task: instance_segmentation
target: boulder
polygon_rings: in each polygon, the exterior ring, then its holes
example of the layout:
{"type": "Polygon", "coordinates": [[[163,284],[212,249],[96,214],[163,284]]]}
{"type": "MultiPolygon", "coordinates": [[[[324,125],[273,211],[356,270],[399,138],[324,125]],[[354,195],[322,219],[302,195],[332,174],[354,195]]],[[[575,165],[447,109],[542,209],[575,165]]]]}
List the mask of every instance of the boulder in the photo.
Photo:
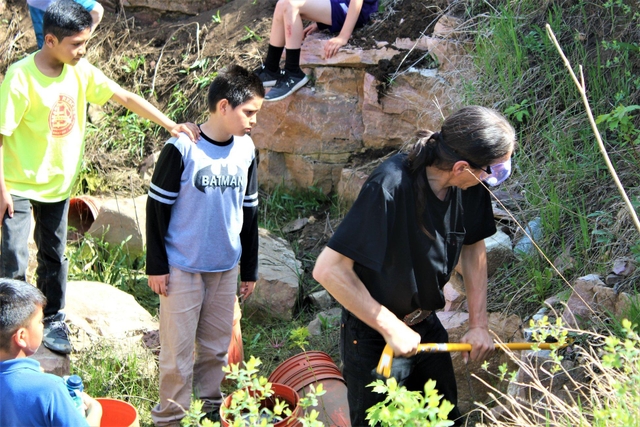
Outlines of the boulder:
{"type": "Polygon", "coordinates": [[[36,353],[31,356],[30,357],[40,362],[41,368],[44,372],[60,376],[70,375],[70,359],[69,355],[63,355],[51,351],[41,344],[36,353]]]}
{"type": "Polygon", "coordinates": [[[249,316],[257,312],[261,314],[285,320],[292,320],[293,312],[299,296],[299,275],[302,269],[302,265],[296,258],[288,242],[264,229],[259,229],[259,276],[254,293],[245,301],[244,310],[245,314],[249,316]]]}
{"type": "Polygon", "coordinates": [[[587,329],[591,320],[594,315],[598,315],[613,316],[619,319],[623,316],[631,303],[631,298],[629,294],[625,293],[618,293],[613,289],[605,286],[598,275],[593,274],[577,278],[573,286],[573,291],[568,301],[565,309],[562,315],[562,320],[566,326],[576,328],[587,329]]]}
{"type": "Polygon", "coordinates": [[[341,321],[341,314],[342,310],[340,307],[336,307],[329,310],[318,313],[314,319],[308,324],[307,328],[311,336],[317,336],[321,335],[324,330],[328,328],[335,328],[339,326],[341,321]]]}
{"type": "Polygon", "coordinates": [[[498,230],[494,235],[485,239],[486,250],[487,254],[487,269],[488,277],[492,277],[499,267],[515,259],[512,249],[511,240],[507,234],[500,230],[498,230]]]}
{"type": "Polygon", "coordinates": [[[149,331],[157,330],[159,326],[157,322],[149,312],[139,305],[132,295],[122,291],[111,285],[98,282],[84,281],[68,281],[67,286],[65,311],[67,320],[71,324],[72,334],[72,343],[75,351],[80,351],[96,340],[115,342],[130,342],[141,341],[142,336],[149,331]]]}
{"type": "Polygon", "coordinates": [[[146,221],[146,202],[147,196],[143,195],[135,198],[117,198],[104,201],[100,208],[97,216],[88,231],[89,234],[112,245],[118,246],[126,241],[126,248],[131,256],[136,257],[141,256],[144,252],[146,241],[145,225],[146,221]]]}
{"type": "Polygon", "coordinates": [[[332,296],[325,290],[320,290],[309,294],[308,298],[311,305],[322,310],[326,310],[334,304],[334,300],[332,296]]]}
{"type": "Polygon", "coordinates": [[[370,174],[362,170],[349,168],[345,168],[341,170],[340,179],[338,183],[337,192],[340,202],[350,207],[356,199],[364,183],[370,174]]]}
{"type": "MultiPolygon", "coordinates": [[[[494,380],[492,375],[481,368],[483,362],[470,362],[466,365],[462,358],[462,353],[457,352],[451,353],[458,389],[458,403],[460,410],[464,413],[474,409],[474,401],[487,401],[489,390],[481,381],[471,375],[477,376],[492,384],[494,380]]],[[[521,320],[517,315],[505,316],[498,313],[489,313],[489,330],[496,336],[496,341],[505,342],[518,342],[523,341],[521,330],[521,320]]],[[[436,313],[448,333],[450,342],[459,342],[468,329],[469,314],[465,312],[441,312],[436,313]]],[[[503,351],[495,351],[488,359],[489,371],[495,375],[499,372],[497,367],[506,362],[510,370],[516,370],[516,363],[503,351]]]]}

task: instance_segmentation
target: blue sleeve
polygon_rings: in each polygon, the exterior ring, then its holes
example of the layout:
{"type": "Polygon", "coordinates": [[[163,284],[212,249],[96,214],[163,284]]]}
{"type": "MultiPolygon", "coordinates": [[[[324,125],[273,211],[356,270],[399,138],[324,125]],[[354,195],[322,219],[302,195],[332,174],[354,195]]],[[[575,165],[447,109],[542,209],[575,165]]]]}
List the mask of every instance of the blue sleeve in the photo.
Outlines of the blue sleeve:
{"type": "Polygon", "coordinates": [[[94,9],[95,5],[97,2],[94,0],[73,0],[77,3],[83,6],[86,10],[90,12],[94,9]]]}

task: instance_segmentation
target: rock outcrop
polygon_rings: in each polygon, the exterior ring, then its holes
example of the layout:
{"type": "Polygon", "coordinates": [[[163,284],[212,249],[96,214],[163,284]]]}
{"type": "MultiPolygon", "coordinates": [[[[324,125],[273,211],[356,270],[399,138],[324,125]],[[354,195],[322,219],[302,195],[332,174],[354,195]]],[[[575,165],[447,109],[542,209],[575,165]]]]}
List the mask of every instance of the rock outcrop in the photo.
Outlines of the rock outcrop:
{"type": "Polygon", "coordinates": [[[327,193],[338,190],[347,203],[354,199],[362,179],[350,184],[341,182],[355,175],[342,172],[353,154],[376,150],[393,150],[411,141],[418,129],[439,129],[442,118],[459,106],[460,99],[452,84],[460,76],[459,67],[467,46],[452,39],[451,18],[438,27],[433,37],[422,37],[418,40],[397,40],[392,46],[382,45],[372,50],[346,46],[330,59],[323,59],[323,44],[329,37],[325,34],[312,34],[304,40],[301,53],[301,65],[315,79],[314,87],[304,87],[295,94],[280,101],[263,104],[261,116],[270,120],[260,120],[251,134],[261,155],[260,172],[261,184],[268,189],[280,184],[293,188],[306,188],[313,185],[327,193]],[[389,76],[393,81],[382,96],[379,90],[382,82],[365,70],[381,62],[417,49],[430,53],[438,59],[439,68],[426,70],[410,68],[397,75],[389,76]]]}

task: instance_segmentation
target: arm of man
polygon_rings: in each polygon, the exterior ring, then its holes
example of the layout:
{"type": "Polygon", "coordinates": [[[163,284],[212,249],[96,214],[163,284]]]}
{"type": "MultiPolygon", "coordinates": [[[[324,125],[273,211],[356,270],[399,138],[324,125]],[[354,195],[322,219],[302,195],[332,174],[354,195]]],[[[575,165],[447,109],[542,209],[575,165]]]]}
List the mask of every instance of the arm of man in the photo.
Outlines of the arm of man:
{"type": "Polygon", "coordinates": [[[1,220],[4,216],[5,212],[8,213],[9,217],[12,217],[14,212],[13,207],[13,201],[11,196],[6,186],[4,178],[3,150],[3,136],[4,135],[0,134],[0,226],[1,224],[1,220]]]}
{"type": "Polygon", "coordinates": [[[104,9],[100,3],[96,2],[90,12],[92,19],[93,25],[92,23],[91,31],[94,32],[96,28],[101,21],[103,17],[104,13],[104,9]]]}
{"type": "Polygon", "coordinates": [[[363,6],[363,0],[351,0],[344,23],[340,32],[339,35],[327,41],[324,46],[325,58],[330,58],[336,54],[339,49],[347,43],[352,34],[363,6]]]}
{"type": "Polygon", "coordinates": [[[180,132],[186,133],[193,142],[197,141],[200,133],[198,126],[193,123],[189,123],[177,124],[165,115],[150,103],[138,95],[121,88],[118,88],[112,96],[112,100],[120,104],[129,110],[142,117],[150,120],[166,129],[173,136],[177,137],[180,132]]]}
{"type": "Polygon", "coordinates": [[[460,340],[473,346],[471,353],[463,353],[463,358],[466,364],[470,356],[472,361],[484,360],[494,348],[493,340],[488,330],[487,297],[487,266],[486,249],[484,239],[470,245],[464,245],[461,254],[460,265],[467,295],[469,315],[469,330],[460,340]]]}
{"type": "Polygon", "coordinates": [[[409,356],[414,355],[421,340],[420,335],[409,327],[384,306],[377,302],[371,295],[365,286],[353,270],[354,261],[327,246],[318,258],[313,271],[313,277],[341,304],[358,318],[380,333],[392,348],[395,356],[409,356]]]}

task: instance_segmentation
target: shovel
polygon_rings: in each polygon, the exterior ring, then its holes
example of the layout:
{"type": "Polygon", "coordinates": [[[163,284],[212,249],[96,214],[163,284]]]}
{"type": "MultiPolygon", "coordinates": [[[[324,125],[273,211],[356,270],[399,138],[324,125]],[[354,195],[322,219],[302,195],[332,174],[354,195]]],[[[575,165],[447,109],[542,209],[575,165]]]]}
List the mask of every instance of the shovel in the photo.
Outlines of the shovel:
{"type": "MultiPolygon", "coordinates": [[[[417,352],[470,352],[472,348],[471,344],[463,343],[423,343],[418,346],[417,352]]],[[[392,348],[386,343],[375,372],[385,378],[391,377],[391,370],[394,358],[394,354],[392,348]]],[[[540,343],[518,342],[516,343],[495,343],[495,349],[524,350],[529,350],[536,346],[540,349],[546,349],[559,348],[558,343],[540,343]]],[[[561,346],[565,348],[567,344],[561,346]]]]}

